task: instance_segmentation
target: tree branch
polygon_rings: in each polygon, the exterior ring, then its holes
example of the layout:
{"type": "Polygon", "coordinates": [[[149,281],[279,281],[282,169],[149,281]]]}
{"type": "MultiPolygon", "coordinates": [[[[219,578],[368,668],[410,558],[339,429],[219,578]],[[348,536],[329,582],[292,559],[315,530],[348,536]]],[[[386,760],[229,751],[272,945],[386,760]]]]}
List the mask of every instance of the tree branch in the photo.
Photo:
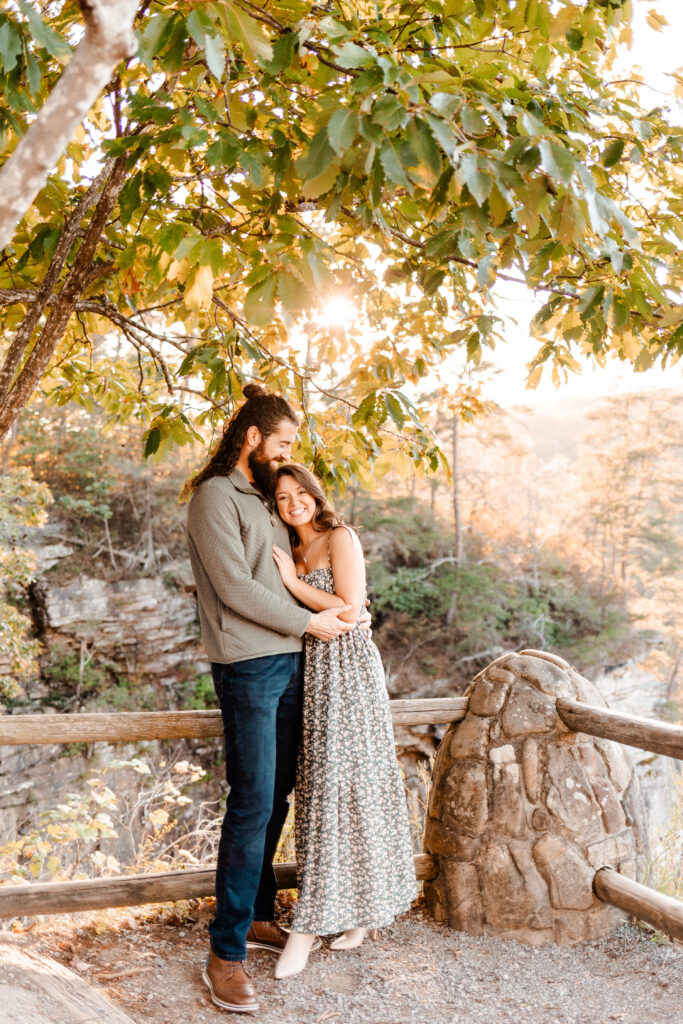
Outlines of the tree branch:
{"type": "Polygon", "coordinates": [[[7,245],[17,224],[29,208],[81,122],[109,80],[117,64],[134,53],[136,44],[132,27],[139,0],[79,0],[85,22],[85,34],[66,69],[28,130],[0,171],[0,249],[7,245]]]}

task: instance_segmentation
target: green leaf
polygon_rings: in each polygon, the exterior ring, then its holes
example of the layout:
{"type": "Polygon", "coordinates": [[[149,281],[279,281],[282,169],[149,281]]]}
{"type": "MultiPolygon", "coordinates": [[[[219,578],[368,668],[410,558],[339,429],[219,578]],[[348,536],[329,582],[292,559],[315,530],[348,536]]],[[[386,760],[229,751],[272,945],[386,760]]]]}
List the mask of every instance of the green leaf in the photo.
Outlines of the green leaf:
{"type": "Polygon", "coordinates": [[[581,50],[584,42],[584,35],[577,29],[573,27],[566,32],[565,37],[569,46],[573,51],[577,52],[581,50]]]}
{"type": "Polygon", "coordinates": [[[411,172],[419,184],[426,188],[432,188],[438,181],[442,171],[442,158],[441,153],[426,122],[417,118],[411,123],[408,135],[411,146],[417,156],[417,161],[411,168],[411,172]]]}
{"type": "Polygon", "coordinates": [[[189,14],[186,22],[189,33],[200,48],[204,51],[209,69],[216,78],[221,79],[225,71],[225,46],[215,26],[205,12],[197,7],[189,14]]]}
{"type": "Polygon", "coordinates": [[[586,321],[602,301],[604,295],[605,289],[603,285],[593,285],[584,292],[577,306],[577,310],[581,315],[582,320],[586,321]]]}
{"type": "Polygon", "coordinates": [[[494,264],[496,260],[495,254],[489,254],[480,260],[477,270],[477,279],[478,283],[481,288],[488,288],[495,282],[496,276],[494,264]]]}
{"type": "Polygon", "coordinates": [[[50,55],[58,59],[71,55],[72,49],[68,42],[59,36],[42,18],[33,4],[25,0],[18,0],[20,9],[27,19],[32,38],[39,47],[45,48],[50,55]]]}
{"type": "Polygon", "coordinates": [[[585,219],[580,204],[574,195],[568,191],[557,201],[553,213],[554,217],[553,224],[557,238],[566,247],[578,241],[585,227],[585,219]]]}
{"type": "Polygon", "coordinates": [[[408,177],[402,162],[399,148],[393,140],[387,140],[380,151],[380,160],[383,168],[388,179],[399,185],[405,187],[409,192],[413,192],[413,186],[408,177]]]}
{"type": "Polygon", "coordinates": [[[445,272],[438,268],[433,268],[426,271],[421,277],[422,287],[426,295],[432,295],[436,293],[443,282],[446,276],[445,272]]]}
{"type": "Polygon", "coordinates": [[[492,185],[492,180],[490,175],[483,172],[480,165],[479,157],[472,153],[463,153],[457,172],[460,178],[467,186],[476,203],[481,207],[491,191],[492,185]]]}
{"type": "Polygon", "coordinates": [[[297,171],[305,180],[316,178],[326,170],[334,159],[335,154],[331,147],[328,136],[327,127],[322,127],[314,136],[305,154],[298,159],[296,166],[297,171]]]}
{"type": "Polygon", "coordinates": [[[476,110],[466,103],[461,112],[461,122],[463,129],[468,135],[477,136],[485,135],[489,130],[487,124],[476,110]]]}
{"type": "Polygon", "coordinates": [[[456,110],[460,108],[462,100],[459,96],[443,92],[437,92],[429,99],[429,105],[435,110],[446,118],[450,118],[456,110]]]}
{"type": "Polygon", "coordinates": [[[22,50],[22,45],[20,33],[9,20],[4,20],[0,26],[0,58],[2,61],[3,70],[7,73],[13,70],[17,62],[17,58],[22,50]]]}
{"type": "Polygon", "coordinates": [[[225,71],[226,50],[222,39],[217,34],[205,35],[204,48],[208,67],[212,74],[219,80],[223,78],[225,71]]]}
{"type": "Polygon", "coordinates": [[[376,403],[376,394],[373,392],[365,397],[357,409],[352,416],[352,421],[356,426],[360,423],[367,423],[370,418],[374,416],[376,403]]]}
{"type": "Polygon", "coordinates": [[[256,326],[264,326],[270,323],[273,317],[277,280],[277,275],[271,271],[266,278],[247,291],[244,302],[244,313],[248,322],[256,326]]]}
{"type": "Polygon", "coordinates": [[[258,22],[234,3],[217,5],[228,30],[226,38],[237,37],[242,44],[245,56],[250,62],[260,61],[264,65],[273,59],[273,53],[271,44],[264,35],[258,22]]]}
{"type": "Polygon", "coordinates": [[[387,132],[391,132],[404,125],[408,119],[408,115],[404,105],[397,100],[394,96],[389,95],[382,97],[375,102],[372,109],[372,122],[384,128],[387,132]]]}
{"type": "Polygon", "coordinates": [[[141,52],[144,57],[154,59],[160,54],[170,34],[172,26],[174,15],[169,16],[166,12],[160,12],[153,15],[146,23],[140,36],[141,52]]]}
{"type": "Polygon", "coordinates": [[[602,164],[607,168],[614,166],[621,158],[624,151],[625,143],[625,139],[615,139],[605,149],[602,155],[601,160],[602,164]]]}
{"type": "Polygon", "coordinates": [[[335,112],[327,125],[327,131],[329,142],[337,155],[342,155],[352,144],[356,136],[359,125],[358,113],[347,108],[341,108],[335,112]]]}
{"type": "Polygon", "coordinates": [[[429,113],[425,113],[425,119],[429,126],[436,141],[448,156],[452,156],[458,144],[458,140],[451,128],[445,121],[429,113]]]}
{"type": "Polygon", "coordinates": [[[345,68],[353,69],[374,64],[376,59],[375,55],[352,41],[347,41],[341,46],[332,47],[335,54],[336,62],[345,68]]]}
{"type": "Polygon", "coordinates": [[[288,312],[297,313],[310,307],[312,300],[311,289],[305,283],[299,275],[284,270],[278,276],[278,294],[283,306],[288,312]]]}
{"type": "Polygon", "coordinates": [[[575,167],[574,157],[563,145],[543,139],[539,143],[544,165],[549,174],[555,178],[566,183],[571,180],[575,167]]]}
{"type": "Polygon", "coordinates": [[[405,415],[402,406],[396,397],[390,393],[385,393],[384,400],[387,411],[390,416],[399,429],[402,429],[405,423],[405,415]]]}
{"type": "Polygon", "coordinates": [[[158,451],[161,440],[161,433],[158,427],[153,427],[148,431],[143,440],[144,444],[143,454],[146,459],[158,451]]]}
{"type": "Polygon", "coordinates": [[[184,226],[178,223],[172,223],[164,226],[159,233],[157,240],[159,246],[163,252],[173,256],[185,235],[185,230],[184,226]]]}
{"type": "Polygon", "coordinates": [[[292,64],[298,40],[297,34],[290,31],[286,31],[277,39],[272,48],[272,59],[265,64],[266,69],[273,75],[279,74],[289,68],[292,64]]]}
{"type": "Polygon", "coordinates": [[[221,132],[218,137],[206,151],[206,162],[210,167],[217,166],[223,166],[227,170],[233,167],[242,153],[237,141],[232,135],[225,132],[221,132]]]}

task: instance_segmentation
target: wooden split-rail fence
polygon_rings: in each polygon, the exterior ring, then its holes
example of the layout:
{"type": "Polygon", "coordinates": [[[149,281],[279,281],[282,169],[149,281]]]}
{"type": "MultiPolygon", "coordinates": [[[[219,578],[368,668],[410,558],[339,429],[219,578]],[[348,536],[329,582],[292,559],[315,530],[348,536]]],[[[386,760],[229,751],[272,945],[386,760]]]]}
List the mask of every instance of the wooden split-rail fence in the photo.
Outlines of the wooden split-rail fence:
{"type": "MultiPolygon", "coordinates": [[[[215,870],[189,867],[185,870],[89,880],[0,886],[0,917],[32,916],[172,901],[214,895],[215,870]]],[[[224,733],[219,711],[175,711],[171,712],[90,713],[59,715],[0,716],[0,745],[117,742],[219,737],[224,733]]],[[[558,697],[555,709],[567,728],[683,760],[683,728],[558,697]]],[[[619,874],[609,866],[595,872],[593,887],[598,898],[633,915],[677,939],[683,941],[683,904],[619,874]]],[[[393,725],[445,724],[460,721],[467,714],[468,698],[390,700],[393,725]]],[[[424,854],[415,856],[415,870],[418,881],[434,878],[438,869],[435,857],[424,854]]],[[[275,864],[279,888],[296,888],[296,869],[293,863],[275,864]]]]}

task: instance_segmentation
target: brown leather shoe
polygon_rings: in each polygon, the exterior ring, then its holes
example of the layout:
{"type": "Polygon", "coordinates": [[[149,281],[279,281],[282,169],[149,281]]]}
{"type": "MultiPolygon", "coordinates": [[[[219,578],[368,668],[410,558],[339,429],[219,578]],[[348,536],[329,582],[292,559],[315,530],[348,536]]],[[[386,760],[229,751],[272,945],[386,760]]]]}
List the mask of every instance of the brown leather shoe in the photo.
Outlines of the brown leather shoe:
{"type": "MultiPolygon", "coordinates": [[[[289,937],[290,932],[273,921],[253,921],[246,937],[247,948],[259,948],[280,954],[283,950],[289,937]]],[[[321,948],[321,940],[317,937],[312,945],[311,951],[321,948]]]]}
{"type": "Polygon", "coordinates": [[[221,960],[210,951],[202,977],[209,989],[213,1003],[221,1008],[235,1012],[256,1012],[259,1008],[254,987],[242,961],[233,961],[221,960]]]}

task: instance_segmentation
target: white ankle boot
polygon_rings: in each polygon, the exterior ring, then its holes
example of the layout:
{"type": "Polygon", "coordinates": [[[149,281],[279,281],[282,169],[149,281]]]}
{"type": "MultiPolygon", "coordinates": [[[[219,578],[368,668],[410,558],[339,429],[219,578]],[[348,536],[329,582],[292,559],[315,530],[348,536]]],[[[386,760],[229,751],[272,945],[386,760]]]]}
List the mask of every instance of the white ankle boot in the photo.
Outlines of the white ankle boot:
{"type": "Polygon", "coordinates": [[[368,928],[353,928],[347,930],[330,944],[330,948],[334,950],[346,950],[356,948],[362,944],[369,930],[368,928]]]}
{"type": "Polygon", "coordinates": [[[275,967],[274,976],[279,980],[295,975],[304,969],[307,963],[310,952],[316,937],[315,935],[292,932],[289,937],[275,967]]]}

